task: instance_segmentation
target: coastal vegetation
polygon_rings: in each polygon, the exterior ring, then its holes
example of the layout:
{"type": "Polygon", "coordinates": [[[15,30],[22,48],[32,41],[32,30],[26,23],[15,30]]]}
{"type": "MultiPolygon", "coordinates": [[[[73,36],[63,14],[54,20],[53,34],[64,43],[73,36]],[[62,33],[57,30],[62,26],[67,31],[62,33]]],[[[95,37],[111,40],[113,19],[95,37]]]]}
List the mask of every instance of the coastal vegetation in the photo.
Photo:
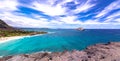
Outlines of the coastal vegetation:
{"type": "Polygon", "coordinates": [[[15,28],[12,27],[7,24],[2,20],[0,20],[0,37],[7,37],[14,36],[18,36],[31,35],[39,34],[43,34],[48,33],[43,31],[38,32],[32,31],[26,31],[15,28]]]}
{"type": "Polygon", "coordinates": [[[39,34],[43,34],[48,33],[43,31],[39,32],[29,31],[15,30],[0,30],[0,37],[7,37],[14,36],[18,36],[31,35],[39,34]]]}

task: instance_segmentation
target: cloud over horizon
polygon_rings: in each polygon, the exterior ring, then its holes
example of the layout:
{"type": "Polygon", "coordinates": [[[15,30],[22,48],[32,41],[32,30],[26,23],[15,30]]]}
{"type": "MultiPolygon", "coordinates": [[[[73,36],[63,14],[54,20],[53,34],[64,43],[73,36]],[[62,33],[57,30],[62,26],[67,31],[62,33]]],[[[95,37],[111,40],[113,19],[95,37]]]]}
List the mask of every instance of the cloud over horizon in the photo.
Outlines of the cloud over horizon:
{"type": "Polygon", "coordinates": [[[75,28],[79,27],[90,28],[107,28],[114,29],[112,28],[119,29],[120,29],[120,0],[0,0],[0,19],[2,19],[10,25],[16,27],[23,27],[40,28],[75,28]]]}

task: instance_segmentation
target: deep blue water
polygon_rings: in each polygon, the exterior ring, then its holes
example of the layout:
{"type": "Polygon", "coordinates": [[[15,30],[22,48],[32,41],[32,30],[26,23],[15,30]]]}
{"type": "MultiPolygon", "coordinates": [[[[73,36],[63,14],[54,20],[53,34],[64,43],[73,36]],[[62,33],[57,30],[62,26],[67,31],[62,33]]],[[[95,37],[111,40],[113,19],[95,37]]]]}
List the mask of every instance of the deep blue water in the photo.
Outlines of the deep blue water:
{"type": "Polygon", "coordinates": [[[81,31],[69,29],[25,29],[23,30],[36,31],[45,31],[50,32],[50,33],[42,35],[38,35],[30,37],[25,37],[21,39],[15,40],[8,42],[0,44],[0,55],[3,56],[10,55],[19,54],[30,53],[44,51],[57,52],[61,51],[60,52],[65,50],[69,50],[70,51],[75,49],[76,50],[82,50],[91,45],[98,43],[104,43],[117,41],[118,43],[120,40],[120,29],[86,29],[85,31],[81,31]]]}

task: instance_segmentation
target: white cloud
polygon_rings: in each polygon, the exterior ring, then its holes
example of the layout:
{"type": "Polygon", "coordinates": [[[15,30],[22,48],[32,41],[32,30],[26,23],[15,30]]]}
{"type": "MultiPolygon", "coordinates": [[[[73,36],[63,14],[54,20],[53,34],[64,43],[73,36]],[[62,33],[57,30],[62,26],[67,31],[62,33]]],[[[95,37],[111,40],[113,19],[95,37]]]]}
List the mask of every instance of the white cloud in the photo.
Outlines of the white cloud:
{"type": "Polygon", "coordinates": [[[64,8],[60,5],[54,6],[46,4],[40,4],[37,2],[33,2],[33,7],[31,7],[31,8],[44,12],[44,14],[50,15],[50,16],[63,15],[65,14],[65,8],[64,8]]]}
{"type": "Polygon", "coordinates": [[[116,24],[108,23],[104,24],[100,23],[102,24],[83,24],[79,26],[89,29],[120,29],[120,26],[119,28],[120,24],[116,24]]]}
{"type": "Polygon", "coordinates": [[[118,18],[116,19],[114,20],[120,24],[120,18],[118,18]]]}
{"type": "Polygon", "coordinates": [[[4,12],[4,14],[0,14],[1,17],[2,15],[1,19],[5,20],[5,22],[6,22],[10,25],[15,27],[46,27],[48,23],[46,20],[48,19],[40,18],[39,20],[31,19],[33,18],[28,18],[24,16],[20,16],[14,15],[13,14],[8,12],[4,12]],[[13,23],[8,23],[11,22],[13,23]],[[41,26],[41,25],[42,25],[43,26],[41,26]]]}
{"type": "Polygon", "coordinates": [[[117,12],[107,17],[105,21],[103,22],[107,22],[105,23],[115,21],[119,23],[120,23],[120,19],[118,17],[116,20],[116,17],[120,16],[120,11],[118,12],[117,12]]]}
{"type": "Polygon", "coordinates": [[[48,0],[46,4],[43,4],[37,1],[34,1],[31,6],[26,6],[32,8],[36,10],[44,12],[44,14],[50,15],[51,16],[64,15],[68,15],[73,12],[75,14],[80,12],[84,12],[87,11],[92,7],[96,5],[97,4],[92,4],[91,1],[93,0],[89,0],[85,3],[78,6],[77,7],[76,9],[69,12],[65,12],[69,9],[63,6],[68,2],[72,2],[73,1],[77,4],[80,4],[76,2],[78,1],[75,0],[66,0],[59,2],[60,3],[54,6],[52,5],[54,4],[56,0],[49,0],[49,2],[48,0]]]}
{"type": "MultiPolygon", "coordinates": [[[[74,13],[74,14],[87,11],[91,9],[91,8],[96,5],[94,4],[89,3],[93,0],[87,0],[87,2],[83,4],[82,4],[79,6],[76,7],[78,8],[74,10],[69,12],[66,12],[67,8],[62,6],[68,2],[74,1],[76,5],[77,4],[80,4],[75,0],[65,0],[60,2],[55,6],[52,5],[54,4],[56,0],[50,0],[46,1],[46,4],[44,4],[37,2],[36,1],[31,4],[33,5],[22,4],[17,2],[19,1],[15,0],[0,0],[0,18],[2,19],[10,25],[16,27],[35,27],[42,28],[40,27],[56,28],[76,28],[80,26],[82,26],[86,28],[98,28],[102,27],[100,28],[108,27],[109,29],[109,25],[112,24],[112,26],[119,26],[120,24],[120,19],[118,18],[115,20],[114,19],[116,16],[120,16],[119,12],[109,16],[109,17],[106,18],[107,20],[103,22],[100,22],[96,20],[87,20],[82,22],[81,20],[77,20],[78,18],[78,17],[73,15],[69,15],[69,14],[74,13]],[[33,13],[29,15],[33,16],[30,18],[25,15],[27,14],[14,12],[15,10],[19,10],[19,9],[15,7],[18,6],[22,6],[32,8],[39,11],[42,11],[43,13],[52,17],[57,17],[52,19],[53,20],[48,20],[47,18],[43,18],[41,15],[35,14],[33,13]],[[112,21],[112,20],[116,21],[117,22],[119,23],[113,23],[109,22],[112,21]],[[67,15],[64,17],[59,17],[59,15],[67,15]],[[34,17],[35,19],[31,18],[34,17]]],[[[118,5],[120,2],[118,1],[113,3],[107,7],[95,17],[99,17],[104,15],[105,14],[106,14],[112,10],[114,6],[114,9],[120,8],[120,6],[118,5]]]]}
{"type": "Polygon", "coordinates": [[[118,0],[112,3],[99,13],[96,17],[103,17],[108,13],[113,10],[116,9],[120,8],[120,4],[119,6],[120,2],[119,0],[118,0]]]}
{"type": "Polygon", "coordinates": [[[81,24],[82,22],[78,20],[75,19],[78,17],[74,16],[68,16],[66,17],[60,17],[62,18],[58,19],[66,24],[81,24]]]}
{"type": "Polygon", "coordinates": [[[88,20],[83,23],[84,24],[102,24],[100,22],[93,20],[88,20]]]}
{"type": "Polygon", "coordinates": [[[53,20],[49,22],[52,22],[49,24],[54,25],[56,26],[57,25],[62,25],[63,23],[64,22],[60,21],[53,20]]]}
{"type": "Polygon", "coordinates": [[[26,27],[41,28],[45,28],[43,27],[48,28],[76,28],[82,26],[80,27],[89,28],[115,28],[116,25],[118,29],[120,27],[118,27],[120,24],[118,23],[102,23],[95,21],[89,20],[84,22],[76,21],[73,20],[77,18],[73,16],[64,17],[66,18],[60,18],[64,20],[56,20],[46,21],[48,20],[44,18],[40,18],[36,16],[38,15],[34,15],[38,18],[40,19],[36,20],[31,18],[28,18],[24,16],[17,16],[7,12],[3,14],[0,14],[0,16],[4,16],[0,18],[4,19],[2,20],[6,20],[4,21],[6,22],[10,25],[16,27],[26,27]]]}
{"type": "Polygon", "coordinates": [[[91,1],[93,0],[88,0],[86,3],[82,4],[81,5],[77,7],[78,8],[73,11],[74,13],[78,13],[87,11],[91,8],[97,4],[92,4],[91,1]]]}
{"type": "Polygon", "coordinates": [[[0,0],[0,11],[8,11],[17,10],[16,5],[17,7],[18,3],[16,0],[0,0]]]}
{"type": "Polygon", "coordinates": [[[117,12],[107,17],[106,19],[113,18],[117,16],[120,16],[120,11],[118,12],[117,12]]]}

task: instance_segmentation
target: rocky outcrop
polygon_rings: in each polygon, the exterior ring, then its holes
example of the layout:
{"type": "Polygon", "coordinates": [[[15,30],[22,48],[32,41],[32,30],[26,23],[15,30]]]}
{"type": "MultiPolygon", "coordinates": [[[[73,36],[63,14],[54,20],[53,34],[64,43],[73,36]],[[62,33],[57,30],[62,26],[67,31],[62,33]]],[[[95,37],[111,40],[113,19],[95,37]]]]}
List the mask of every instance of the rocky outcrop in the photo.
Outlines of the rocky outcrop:
{"type": "Polygon", "coordinates": [[[85,29],[81,27],[80,27],[75,30],[77,30],[84,31],[85,29]]]}
{"type": "Polygon", "coordinates": [[[0,61],[120,61],[120,42],[110,42],[112,43],[104,44],[97,44],[93,46],[88,47],[88,48],[83,51],[76,51],[76,50],[69,52],[68,51],[60,52],[54,53],[56,52],[52,53],[41,53],[27,54],[12,56],[4,57],[0,59],[0,61]]]}

